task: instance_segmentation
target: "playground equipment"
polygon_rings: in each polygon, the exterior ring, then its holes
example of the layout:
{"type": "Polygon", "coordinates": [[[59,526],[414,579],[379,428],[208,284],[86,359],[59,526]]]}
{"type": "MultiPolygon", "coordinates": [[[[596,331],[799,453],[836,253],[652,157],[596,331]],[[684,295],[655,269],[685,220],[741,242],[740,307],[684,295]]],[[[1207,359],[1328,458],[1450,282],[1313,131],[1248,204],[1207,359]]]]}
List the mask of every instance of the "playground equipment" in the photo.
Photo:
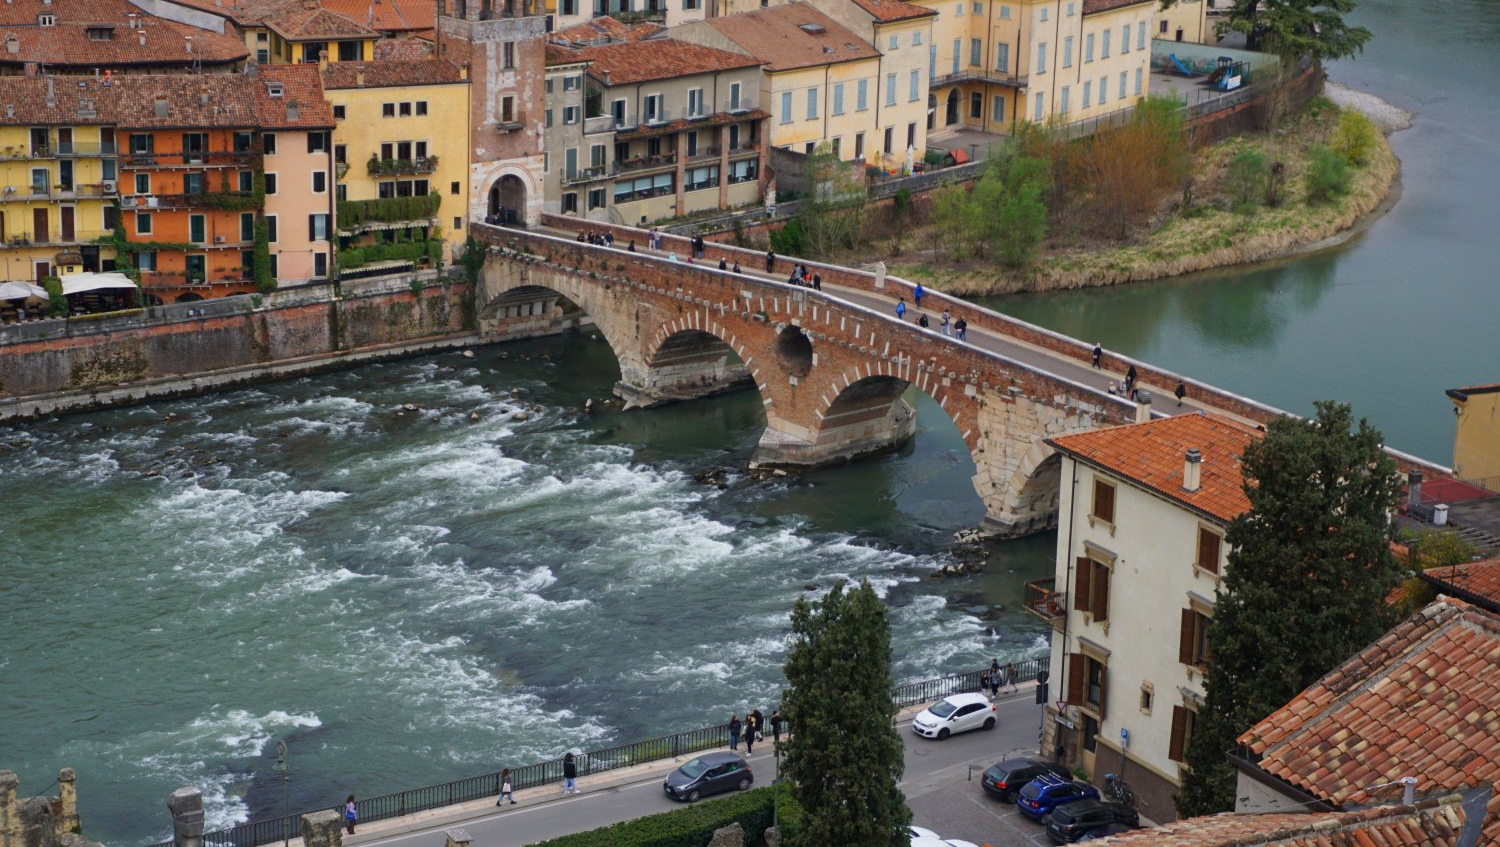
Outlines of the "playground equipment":
{"type": "Polygon", "coordinates": [[[1219,91],[1229,91],[1237,89],[1248,81],[1249,68],[1247,63],[1243,61],[1237,61],[1227,56],[1219,56],[1217,67],[1206,82],[1219,91]]]}

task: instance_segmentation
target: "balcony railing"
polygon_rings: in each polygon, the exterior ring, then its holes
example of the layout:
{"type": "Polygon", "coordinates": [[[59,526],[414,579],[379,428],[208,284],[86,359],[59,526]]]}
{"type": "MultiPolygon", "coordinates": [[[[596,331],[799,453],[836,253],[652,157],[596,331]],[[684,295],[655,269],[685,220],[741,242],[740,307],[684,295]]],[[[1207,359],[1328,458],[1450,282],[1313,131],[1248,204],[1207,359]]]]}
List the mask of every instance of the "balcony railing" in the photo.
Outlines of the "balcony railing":
{"type": "Polygon", "coordinates": [[[0,147],[0,161],[78,157],[115,156],[116,152],[116,144],[72,142],[67,144],[24,146],[10,146],[0,147]]]}
{"type": "MultiPolygon", "coordinates": [[[[25,186],[18,190],[17,194],[28,194],[33,197],[46,197],[54,199],[97,198],[112,197],[116,192],[112,190],[106,193],[104,183],[84,184],[75,184],[66,185],[34,185],[25,186]]],[[[10,199],[14,196],[7,193],[5,199],[10,199]]]]}
{"type": "Polygon", "coordinates": [[[438,157],[434,155],[404,159],[382,159],[372,156],[367,163],[367,171],[370,176],[378,176],[433,173],[438,165],[438,157]]]}
{"type": "Polygon", "coordinates": [[[342,201],[337,203],[337,218],[340,228],[347,229],[369,223],[395,223],[426,220],[436,215],[442,199],[441,195],[433,193],[422,196],[387,198],[371,200],[342,201]]]}
{"type": "Polygon", "coordinates": [[[177,152],[146,152],[132,151],[125,154],[125,167],[176,167],[235,166],[246,167],[256,165],[261,161],[262,153],[258,148],[245,151],[199,151],[177,152]]]}
{"type": "Polygon", "coordinates": [[[719,158],[721,153],[721,148],[717,145],[700,145],[694,153],[690,153],[688,157],[690,161],[697,161],[715,159],[719,158]]]}
{"type": "Polygon", "coordinates": [[[34,233],[26,232],[12,236],[0,243],[0,247],[20,248],[25,247],[62,247],[98,243],[100,239],[113,234],[108,231],[76,230],[66,239],[61,232],[49,232],[45,239],[37,239],[34,233]]]}
{"type": "Polygon", "coordinates": [[[676,167],[676,152],[653,155],[648,155],[632,157],[616,162],[620,172],[637,171],[676,167]]]}
{"type": "Polygon", "coordinates": [[[1056,578],[1047,578],[1028,581],[1024,584],[1025,592],[1023,604],[1027,611],[1043,620],[1058,626],[1066,614],[1066,593],[1054,590],[1056,578]]]}
{"type": "Polygon", "coordinates": [[[729,155],[734,156],[749,153],[758,152],[761,148],[760,142],[743,142],[729,146],[729,155]]]}
{"type": "Polygon", "coordinates": [[[1002,71],[988,69],[976,66],[970,66],[953,73],[934,75],[928,84],[933,88],[968,82],[987,83],[1022,89],[1027,88],[1027,77],[1002,71]]]}
{"type": "Polygon", "coordinates": [[[615,120],[613,115],[603,115],[599,116],[585,118],[583,130],[584,135],[591,135],[615,131],[615,120]]]}
{"type": "Polygon", "coordinates": [[[121,197],[121,207],[128,209],[156,209],[197,208],[218,209],[230,211],[250,211],[258,209],[263,203],[263,196],[250,192],[189,192],[176,194],[136,195],[121,197]]]}
{"type": "Polygon", "coordinates": [[[212,270],[202,274],[194,274],[183,271],[141,271],[140,282],[143,288],[160,287],[200,287],[207,288],[215,285],[242,284],[248,282],[248,276],[238,268],[225,270],[212,270]]]}
{"type": "Polygon", "coordinates": [[[613,177],[619,172],[617,168],[610,166],[598,166],[587,168],[576,168],[570,171],[565,171],[563,175],[563,182],[570,184],[588,182],[613,177]]]}

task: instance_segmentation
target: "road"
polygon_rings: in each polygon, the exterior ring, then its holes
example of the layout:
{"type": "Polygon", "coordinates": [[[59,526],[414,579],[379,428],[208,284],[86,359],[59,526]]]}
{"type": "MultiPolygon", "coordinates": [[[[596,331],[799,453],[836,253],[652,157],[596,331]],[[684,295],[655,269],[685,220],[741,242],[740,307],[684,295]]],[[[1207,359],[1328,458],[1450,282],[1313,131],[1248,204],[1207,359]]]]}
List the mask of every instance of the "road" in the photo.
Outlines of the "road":
{"type": "MultiPolygon", "coordinates": [[[[472,847],[519,847],[566,834],[588,830],[650,814],[682,807],[661,792],[661,774],[640,781],[564,798],[556,786],[517,794],[523,803],[467,820],[358,843],[386,847],[442,847],[445,828],[460,826],[472,837],[472,847]],[[536,794],[549,795],[549,799],[537,801],[536,794]]],[[[906,719],[898,727],[905,744],[905,775],[900,785],[910,801],[940,790],[979,793],[978,779],[983,768],[1008,755],[1029,755],[1037,750],[1042,706],[1035,704],[1029,690],[998,703],[999,724],[993,731],[974,731],[938,742],[914,736],[906,719]],[[967,781],[972,766],[972,782],[967,781]]],[[[759,747],[749,761],[758,786],[771,784],[776,771],[769,744],[759,747]]],[[[951,827],[935,813],[930,821],[919,813],[913,823],[943,832],[951,827]]]]}

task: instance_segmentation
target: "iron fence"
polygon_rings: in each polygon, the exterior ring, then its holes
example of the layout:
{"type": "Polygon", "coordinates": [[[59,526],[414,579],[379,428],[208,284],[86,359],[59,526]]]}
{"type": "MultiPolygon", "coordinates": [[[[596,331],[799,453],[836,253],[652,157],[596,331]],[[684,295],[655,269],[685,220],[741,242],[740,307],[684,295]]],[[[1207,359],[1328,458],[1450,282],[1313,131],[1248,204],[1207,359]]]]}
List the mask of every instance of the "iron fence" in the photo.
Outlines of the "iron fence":
{"type": "MultiPolygon", "coordinates": [[[[729,745],[729,724],[720,724],[582,753],[574,758],[579,776],[602,773],[729,745]]],[[[497,796],[500,788],[500,772],[494,772],[355,801],[359,820],[362,824],[497,796]]],[[[305,813],[267,819],[207,833],[203,836],[206,847],[254,847],[301,836],[300,815],[305,813]]],[[[902,708],[960,693],[979,691],[984,671],[972,671],[897,686],[892,690],[893,705],[902,708]]],[[[511,772],[512,786],[516,791],[561,783],[563,776],[563,758],[558,758],[516,767],[511,772]]],[[[1044,657],[1015,663],[1016,682],[1032,681],[1048,662],[1044,657]]],[[[170,840],[149,847],[174,847],[170,840]]],[[[328,807],[342,813],[342,806],[328,807]]]]}

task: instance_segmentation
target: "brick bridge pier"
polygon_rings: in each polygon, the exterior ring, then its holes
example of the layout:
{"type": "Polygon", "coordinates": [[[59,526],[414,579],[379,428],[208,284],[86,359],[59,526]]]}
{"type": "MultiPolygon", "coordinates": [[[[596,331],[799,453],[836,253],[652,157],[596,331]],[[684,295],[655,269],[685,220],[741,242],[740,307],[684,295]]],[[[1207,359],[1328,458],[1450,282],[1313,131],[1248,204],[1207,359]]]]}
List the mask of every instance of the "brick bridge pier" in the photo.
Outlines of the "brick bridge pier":
{"type": "Polygon", "coordinates": [[[1021,535],[1056,526],[1060,461],[1042,439],[1134,420],[1141,411],[1125,400],[820,292],[754,277],[581,243],[539,232],[496,228],[474,224],[472,234],[490,247],[478,293],[480,330],[489,341],[535,336],[556,327],[564,317],[563,297],[588,315],[618,358],[622,376],[615,392],[635,408],[705,396],[749,384],[759,391],[767,426],[752,460],[758,464],[808,469],[890,450],[913,435],[914,411],[901,397],[910,386],[927,393],[951,418],[977,465],[974,486],[987,507],[987,523],[1002,534],[1021,535]]]}

